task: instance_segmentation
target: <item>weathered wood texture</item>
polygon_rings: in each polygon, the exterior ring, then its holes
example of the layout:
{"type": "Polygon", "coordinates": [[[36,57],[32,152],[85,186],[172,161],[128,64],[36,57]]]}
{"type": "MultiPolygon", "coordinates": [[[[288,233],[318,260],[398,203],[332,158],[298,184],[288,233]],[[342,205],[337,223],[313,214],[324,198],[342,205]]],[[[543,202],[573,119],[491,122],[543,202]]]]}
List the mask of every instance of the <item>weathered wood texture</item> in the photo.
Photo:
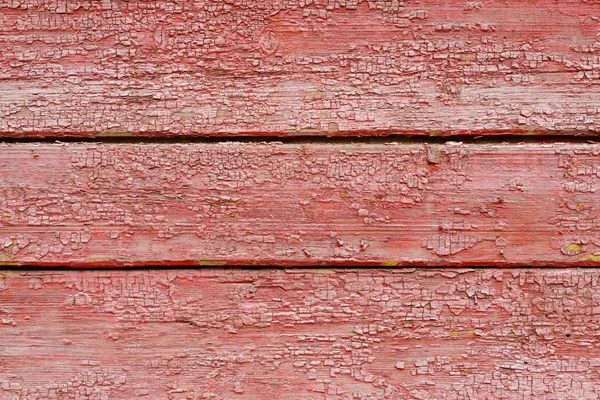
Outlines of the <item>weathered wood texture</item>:
{"type": "Polygon", "coordinates": [[[461,133],[570,132],[590,134],[600,132],[600,39],[600,8],[597,0],[460,1],[260,0],[252,1],[92,0],[0,0],[0,136],[187,135],[389,134],[394,133],[444,134],[461,133]]]}
{"type": "Polygon", "coordinates": [[[224,144],[5,144],[0,146],[0,260],[8,265],[79,266],[156,265],[529,265],[597,265],[600,260],[600,199],[597,192],[600,181],[600,145],[596,144],[369,144],[294,144],[228,143],[224,144]]]}
{"type": "Polygon", "coordinates": [[[354,271],[296,270],[94,271],[0,273],[0,397],[8,399],[280,399],[577,399],[600,399],[600,306],[599,269],[409,270],[380,271],[363,269],[354,271]]]}

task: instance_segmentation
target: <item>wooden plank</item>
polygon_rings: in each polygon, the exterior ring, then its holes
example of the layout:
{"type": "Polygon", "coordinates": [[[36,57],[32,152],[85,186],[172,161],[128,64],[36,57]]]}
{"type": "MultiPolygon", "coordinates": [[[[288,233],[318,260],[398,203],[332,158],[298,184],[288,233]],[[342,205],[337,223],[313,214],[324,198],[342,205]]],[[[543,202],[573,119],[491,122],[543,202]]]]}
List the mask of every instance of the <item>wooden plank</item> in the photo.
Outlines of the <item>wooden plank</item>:
{"type": "Polygon", "coordinates": [[[84,271],[0,273],[0,397],[8,399],[122,398],[203,399],[463,399],[598,399],[600,354],[595,350],[599,344],[600,270],[591,269],[370,270],[223,270],[84,271]]]}
{"type": "Polygon", "coordinates": [[[9,265],[69,266],[210,265],[457,265],[542,266],[597,265],[600,260],[600,199],[596,191],[600,182],[600,144],[393,144],[283,144],[279,143],[101,144],[0,144],[0,261],[9,265]]]}
{"type": "Polygon", "coordinates": [[[98,1],[0,1],[0,135],[17,137],[139,135],[278,135],[458,134],[561,133],[594,134],[600,132],[599,50],[598,34],[600,17],[597,1],[574,0],[476,1],[409,1],[313,0],[242,1],[106,0],[98,1]]]}

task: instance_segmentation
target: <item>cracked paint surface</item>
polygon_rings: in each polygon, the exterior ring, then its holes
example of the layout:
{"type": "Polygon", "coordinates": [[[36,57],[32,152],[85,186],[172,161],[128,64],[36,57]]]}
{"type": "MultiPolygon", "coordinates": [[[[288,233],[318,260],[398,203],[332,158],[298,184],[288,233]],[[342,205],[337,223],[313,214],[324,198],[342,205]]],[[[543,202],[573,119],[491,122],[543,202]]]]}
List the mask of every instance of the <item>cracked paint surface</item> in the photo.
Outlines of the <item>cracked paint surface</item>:
{"type": "Polygon", "coordinates": [[[145,398],[179,399],[264,399],[266,393],[273,399],[458,399],[473,398],[600,399],[598,339],[598,314],[600,310],[599,270],[595,269],[396,269],[294,270],[268,269],[140,270],[0,272],[0,398],[39,399],[85,398],[90,399],[145,398]]]}
{"type": "MultiPolygon", "coordinates": [[[[347,141],[342,144],[221,143],[155,144],[0,144],[0,266],[21,268],[0,272],[0,399],[320,399],[600,399],[598,269],[518,268],[522,266],[600,266],[599,144],[496,144],[358,144],[347,141]],[[189,269],[28,270],[24,267],[194,267],[189,269]],[[429,267],[380,269],[325,269],[333,266],[429,267]],[[322,266],[309,269],[273,269],[266,266],[322,266]],[[479,269],[456,268],[481,265],[514,267],[479,269]]],[[[158,136],[428,135],[541,134],[593,135],[600,132],[600,9],[596,0],[454,1],[364,0],[151,0],[0,0],[0,138],[158,136]]]]}
{"type": "Polygon", "coordinates": [[[195,265],[380,265],[387,266],[496,265],[501,266],[596,265],[600,259],[600,212],[596,190],[600,182],[600,145],[592,144],[337,144],[223,143],[213,144],[5,144],[0,146],[0,261],[5,265],[74,266],[195,265]]]}
{"type": "Polygon", "coordinates": [[[405,133],[435,135],[491,133],[568,132],[575,134],[592,134],[600,132],[600,42],[598,38],[600,12],[596,1],[581,0],[557,1],[547,0],[507,1],[314,0],[140,1],[106,0],[0,0],[0,136],[25,137],[57,136],[206,135],[352,135],[405,133]]]}

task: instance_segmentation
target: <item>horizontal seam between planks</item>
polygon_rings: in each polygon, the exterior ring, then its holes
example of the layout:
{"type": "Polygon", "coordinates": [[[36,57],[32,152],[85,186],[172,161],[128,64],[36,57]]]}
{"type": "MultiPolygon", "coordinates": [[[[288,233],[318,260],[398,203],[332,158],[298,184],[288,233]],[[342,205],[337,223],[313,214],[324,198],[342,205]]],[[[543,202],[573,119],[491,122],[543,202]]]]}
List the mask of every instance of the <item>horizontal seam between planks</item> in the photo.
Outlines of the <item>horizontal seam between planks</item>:
{"type": "Polygon", "coordinates": [[[262,271],[288,271],[292,273],[297,272],[322,272],[339,273],[369,271],[395,271],[399,273],[406,273],[418,270],[425,272],[434,272],[438,270],[503,270],[508,272],[522,270],[600,270],[600,266],[556,266],[552,265],[546,266],[464,266],[453,265],[447,266],[395,266],[391,267],[381,266],[339,266],[313,265],[307,264],[300,266],[253,266],[249,265],[239,266],[202,266],[192,265],[160,266],[156,265],[150,266],[115,267],[96,266],[84,267],[51,267],[19,265],[15,266],[0,266],[0,272],[10,271],[17,272],[45,272],[110,271],[130,272],[137,271],[182,270],[192,271],[197,270],[213,271],[215,270],[222,271],[245,270],[253,272],[262,271]]]}
{"type": "Polygon", "coordinates": [[[561,142],[578,143],[600,143],[600,136],[575,136],[567,134],[540,135],[509,135],[503,134],[493,135],[483,132],[478,135],[434,136],[425,136],[396,134],[369,136],[313,136],[309,135],[287,136],[262,136],[258,135],[250,136],[166,136],[162,137],[154,136],[112,137],[68,137],[58,136],[36,137],[0,137],[0,143],[91,143],[114,144],[178,144],[235,142],[242,143],[274,143],[297,144],[325,143],[330,144],[383,144],[392,142],[410,144],[441,144],[455,142],[460,142],[469,144],[522,143],[540,144],[561,142]]]}

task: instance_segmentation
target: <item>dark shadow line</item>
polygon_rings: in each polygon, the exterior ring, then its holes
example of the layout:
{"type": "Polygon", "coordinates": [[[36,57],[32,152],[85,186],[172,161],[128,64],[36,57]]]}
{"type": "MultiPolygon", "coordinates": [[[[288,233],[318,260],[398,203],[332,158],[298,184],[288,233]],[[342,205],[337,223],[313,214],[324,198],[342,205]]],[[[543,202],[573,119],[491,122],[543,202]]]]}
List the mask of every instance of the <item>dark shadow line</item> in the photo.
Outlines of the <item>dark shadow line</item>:
{"type": "Polygon", "coordinates": [[[105,271],[127,272],[178,270],[196,271],[207,270],[239,270],[258,271],[273,270],[307,272],[321,273],[324,271],[339,272],[363,270],[383,270],[408,272],[416,270],[503,270],[507,271],[514,270],[537,270],[544,269],[553,270],[566,269],[571,270],[575,269],[582,270],[587,270],[600,269],[600,266],[587,266],[583,265],[575,266],[503,266],[462,266],[454,265],[442,266],[438,265],[434,266],[396,266],[392,267],[386,266],[334,266],[312,265],[308,264],[304,266],[253,266],[247,265],[237,266],[199,266],[187,265],[179,266],[151,266],[111,267],[95,266],[85,267],[51,266],[47,267],[39,266],[27,266],[23,265],[15,266],[4,266],[0,267],[0,272],[6,271],[17,272],[62,272],[105,271]]]}
{"type": "Polygon", "coordinates": [[[565,134],[541,135],[490,135],[485,133],[480,135],[435,136],[395,134],[370,136],[323,136],[307,135],[285,136],[264,136],[260,135],[248,136],[206,136],[202,137],[180,136],[163,136],[91,137],[58,137],[54,136],[46,137],[0,137],[0,143],[90,143],[113,144],[179,144],[235,142],[240,143],[273,143],[296,144],[384,144],[389,142],[412,144],[442,144],[450,142],[455,142],[483,144],[512,143],[537,143],[541,144],[561,142],[578,143],[600,143],[600,136],[576,136],[565,134]]]}

